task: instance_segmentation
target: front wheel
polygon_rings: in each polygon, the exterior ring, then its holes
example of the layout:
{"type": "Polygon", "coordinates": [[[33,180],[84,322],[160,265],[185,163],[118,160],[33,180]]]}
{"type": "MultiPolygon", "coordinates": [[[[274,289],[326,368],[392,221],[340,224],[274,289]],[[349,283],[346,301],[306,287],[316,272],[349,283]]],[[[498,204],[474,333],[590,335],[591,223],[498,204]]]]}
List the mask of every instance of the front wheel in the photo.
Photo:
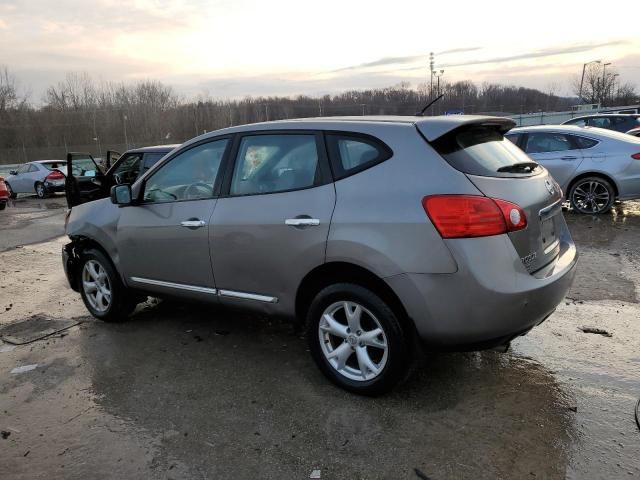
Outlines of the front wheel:
{"type": "Polygon", "coordinates": [[[608,212],[611,208],[615,199],[615,191],[610,182],[601,177],[593,176],[595,177],[587,177],[579,180],[573,184],[569,192],[569,198],[572,208],[579,213],[588,214],[602,214],[608,212]]]}
{"type": "Polygon", "coordinates": [[[411,343],[395,313],[383,300],[371,291],[358,285],[345,283],[329,286],[318,293],[312,303],[307,316],[307,339],[312,356],[317,365],[326,377],[340,387],[355,393],[366,395],[379,395],[390,390],[407,375],[411,362],[411,343]]]}
{"type": "Polygon", "coordinates": [[[0,201],[0,211],[5,209],[6,207],[6,201],[0,201]]]}
{"type": "Polygon", "coordinates": [[[115,322],[124,321],[137,305],[136,298],[126,289],[112,264],[101,251],[94,249],[83,252],[81,265],[79,271],[79,281],[81,296],[86,307],[94,317],[107,322],[115,322]]]}

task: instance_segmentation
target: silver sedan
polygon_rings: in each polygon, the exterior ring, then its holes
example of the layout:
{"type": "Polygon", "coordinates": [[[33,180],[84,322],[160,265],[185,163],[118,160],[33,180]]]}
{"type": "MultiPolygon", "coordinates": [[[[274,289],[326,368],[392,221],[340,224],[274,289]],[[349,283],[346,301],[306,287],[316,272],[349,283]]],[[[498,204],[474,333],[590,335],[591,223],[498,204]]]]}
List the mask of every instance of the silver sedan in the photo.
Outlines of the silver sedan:
{"type": "Polygon", "coordinates": [[[561,186],[573,209],[579,213],[601,214],[610,210],[615,200],[628,200],[640,198],[640,138],[614,131],[590,127],[579,127],[568,125],[546,125],[516,128],[508,133],[507,138],[517,145],[534,160],[544,166],[561,186]]]}

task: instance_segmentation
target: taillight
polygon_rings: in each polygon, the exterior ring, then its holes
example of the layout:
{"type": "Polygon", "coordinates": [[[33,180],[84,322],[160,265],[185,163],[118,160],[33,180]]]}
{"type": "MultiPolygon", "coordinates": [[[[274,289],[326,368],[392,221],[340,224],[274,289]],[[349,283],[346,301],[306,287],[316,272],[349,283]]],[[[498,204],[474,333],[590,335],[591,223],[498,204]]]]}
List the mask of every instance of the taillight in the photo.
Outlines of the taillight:
{"type": "Polygon", "coordinates": [[[423,208],[442,237],[447,238],[479,237],[497,235],[513,231],[524,229],[527,224],[525,212],[517,205],[508,201],[481,196],[465,195],[435,195],[422,198],[423,208]]]}
{"type": "Polygon", "coordinates": [[[50,180],[57,180],[64,179],[65,177],[65,175],[61,172],[57,170],[53,170],[50,174],[48,174],[46,178],[50,180]]]}
{"type": "Polygon", "coordinates": [[[638,160],[640,160],[640,153],[636,153],[636,154],[631,155],[632,158],[638,160]]]}

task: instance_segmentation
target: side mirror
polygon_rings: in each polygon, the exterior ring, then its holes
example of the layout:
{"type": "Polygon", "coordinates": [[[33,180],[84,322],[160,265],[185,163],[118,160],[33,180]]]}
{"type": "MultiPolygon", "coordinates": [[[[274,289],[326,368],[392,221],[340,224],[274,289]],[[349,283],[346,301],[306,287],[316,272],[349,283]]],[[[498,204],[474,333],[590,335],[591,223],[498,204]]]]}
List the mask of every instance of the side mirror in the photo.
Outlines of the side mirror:
{"type": "Polygon", "coordinates": [[[9,173],[11,175],[17,175],[17,171],[15,170],[10,170],[9,173]]]}
{"type": "Polygon", "coordinates": [[[126,184],[121,184],[119,185],[114,185],[111,189],[110,194],[111,202],[118,205],[123,206],[131,205],[132,201],[132,196],[131,189],[130,185],[126,184]]]}

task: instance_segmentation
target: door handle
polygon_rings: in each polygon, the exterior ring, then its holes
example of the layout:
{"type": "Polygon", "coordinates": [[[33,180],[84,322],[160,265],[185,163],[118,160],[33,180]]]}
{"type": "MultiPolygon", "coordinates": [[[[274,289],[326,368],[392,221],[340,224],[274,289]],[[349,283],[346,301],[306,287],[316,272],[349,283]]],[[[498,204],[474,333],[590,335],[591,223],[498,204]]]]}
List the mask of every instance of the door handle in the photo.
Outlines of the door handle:
{"type": "Polygon", "coordinates": [[[203,220],[195,219],[191,219],[189,220],[183,221],[179,224],[183,227],[194,229],[200,228],[206,225],[205,221],[203,220]]]}
{"type": "Polygon", "coordinates": [[[310,226],[317,226],[321,223],[319,219],[311,218],[291,218],[285,220],[285,224],[289,226],[299,227],[310,226]]]}
{"type": "Polygon", "coordinates": [[[578,158],[575,156],[565,156],[561,157],[561,160],[568,161],[572,160],[576,160],[578,158]]]}

